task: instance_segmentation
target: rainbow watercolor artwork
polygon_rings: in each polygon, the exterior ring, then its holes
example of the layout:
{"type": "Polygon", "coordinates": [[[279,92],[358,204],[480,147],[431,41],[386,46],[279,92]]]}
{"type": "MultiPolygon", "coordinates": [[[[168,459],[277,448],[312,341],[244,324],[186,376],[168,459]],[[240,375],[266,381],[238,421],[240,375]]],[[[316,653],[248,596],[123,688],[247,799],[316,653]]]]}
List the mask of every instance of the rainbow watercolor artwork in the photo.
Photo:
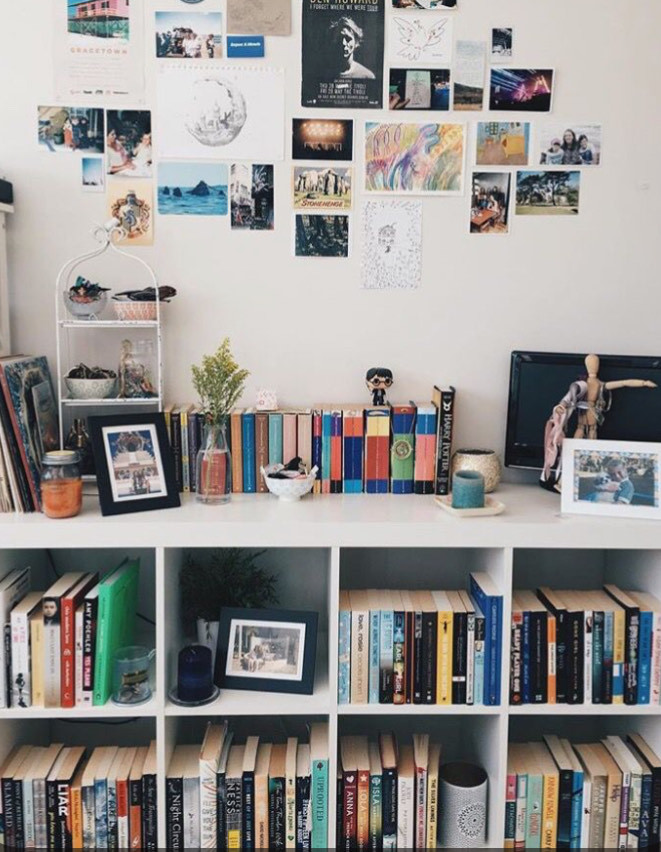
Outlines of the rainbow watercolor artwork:
{"type": "Polygon", "coordinates": [[[365,191],[377,193],[459,195],[463,193],[463,178],[465,147],[465,125],[458,123],[387,123],[365,122],[365,191]]]}

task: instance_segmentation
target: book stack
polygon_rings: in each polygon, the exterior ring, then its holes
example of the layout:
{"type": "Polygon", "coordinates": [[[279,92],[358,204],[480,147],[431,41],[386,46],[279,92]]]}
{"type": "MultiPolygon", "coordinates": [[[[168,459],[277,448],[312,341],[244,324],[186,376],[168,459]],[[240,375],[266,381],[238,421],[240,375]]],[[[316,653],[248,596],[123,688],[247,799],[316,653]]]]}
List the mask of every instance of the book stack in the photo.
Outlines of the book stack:
{"type": "MultiPolygon", "coordinates": [[[[298,456],[309,470],[316,465],[318,470],[314,493],[350,493],[449,494],[451,448],[454,414],[454,389],[442,390],[435,386],[431,403],[366,407],[362,405],[318,405],[311,409],[286,409],[275,411],[259,411],[252,408],[236,409],[230,414],[228,434],[232,457],[233,491],[244,493],[267,492],[259,469],[270,464],[285,463],[298,456]]],[[[177,481],[181,492],[196,491],[196,458],[203,439],[204,415],[200,409],[191,405],[168,405],[164,411],[174,458],[177,481]]]]}
{"type": "Polygon", "coordinates": [[[87,753],[85,747],[66,747],[59,743],[44,747],[26,745],[15,748],[8,756],[0,769],[3,828],[0,841],[7,849],[157,849],[157,772],[156,741],[146,747],[119,748],[114,746],[96,748],[87,753]]]}
{"type": "Polygon", "coordinates": [[[58,414],[47,360],[44,356],[34,357],[16,356],[0,359],[0,512],[32,512],[41,510],[40,480],[41,460],[44,453],[58,448],[59,442],[58,414]]]}
{"type": "Polygon", "coordinates": [[[502,613],[503,600],[490,576],[484,572],[470,574],[469,591],[340,590],[338,652],[338,704],[459,704],[496,706],[500,704],[502,613]]]}
{"type": "Polygon", "coordinates": [[[12,570],[0,582],[0,615],[5,626],[5,641],[0,649],[0,707],[26,707],[67,708],[105,705],[110,695],[112,684],[112,663],[115,650],[133,642],[140,561],[127,559],[102,579],[95,572],[67,572],[45,591],[30,591],[30,568],[12,570]]]}
{"type": "Polygon", "coordinates": [[[248,736],[244,744],[237,744],[228,723],[209,723],[202,745],[179,745],[174,748],[166,776],[167,848],[171,850],[206,848],[229,849],[328,849],[328,722],[312,723],[309,727],[309,743],[302,743],[294,736],[279,744],[262,741],[258,736],[248,736]]]}
{"type": "Polygon", "coordinates": [[[627,737],[609,736],[599,742],[573,744],[554,735],[544,736],[544,742],[509,744],[506,790],[505,848],[639,849],[659,847],[661,827],[661,761],[642,736],[633,733],[627,737]]]}
{"type": "Polygon", "coordinates": [[[340,738],[340,755],[337,783],[337,849],[415,849],[436,848],[439,816],[439,773],[441,746],[430,742],[428,734],[415,734],[411,741],[398,746],[393,733],[379,735],[378,742],[370,742],[367,736],[344,736],[340,738]]]}
{"type": "Polygon", "coordinates": [[[609,583],[598,591],[559,591],[544,587],[531,591],[520,590],[513,592],[510,676],[510,704],[655,704],[661,704],[661,602],[651,594],[624,590],[609,583]]]}

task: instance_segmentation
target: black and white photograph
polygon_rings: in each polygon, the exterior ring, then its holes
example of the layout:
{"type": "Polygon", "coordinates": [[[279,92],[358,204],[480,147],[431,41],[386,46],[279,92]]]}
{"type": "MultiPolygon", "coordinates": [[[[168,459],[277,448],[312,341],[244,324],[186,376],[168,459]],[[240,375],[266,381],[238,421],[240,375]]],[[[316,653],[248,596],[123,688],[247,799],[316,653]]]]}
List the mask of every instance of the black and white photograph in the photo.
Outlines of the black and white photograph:
{"type": "Polygon", "coordinates": [[[600,514],[612,516],[661,518],[661,504],[659,490],[659,470],[661,459],[661,445],[641,442],[569,439],[563,442],[562,471],[562,512],[577,512],[585,514],[600,514]]]}
{"type": "Polygon", "coordinates": [[[89,427],[98,479],[100,501],[103,514],[116,514],[155,508],[165,508],[178,506],[180,502],[174,474],[174,467],[163,414],[140,414],[132,415],[93,416],[89,418],[89,427]]]}
{"type": "Polygon", "coordinates": [[[293,118],[292,123],[292,160],[316,160],[349,161],[353,159],[353,121],[349,119],[301,119],[293,118]]]}
{"type": "Polygon", "coordinates": [[[295,214],[295,257],[348,257],[349,251],[349,220],[347,215],[295,214]]]}
{"type": "Polygon", "coordinates": [[[222,608],[220,615],[216,675],[216,682],[219,687],[311,694],[313,690],[318,614],[314,612],[258,609],[222,608]]]}
{"type": "Polygon", "coordinates": [[[274,184],[273,165],[236,163],[231,166],[230,178],[231,228],[235,230],[274,230],[274,184]]]}
{"type": "Polygon", "coordinates": [[[303,0],[302,73],[302,106],[321,108],[381,108],[383,99],[384,12],[385,0],[351,0],[339,6],[332,0],[303,0]]]}
{"type": "Polygon", "coordinates": [[[505,63],[509,62],[513,56],[513,29],[510,27],[492,28],[491,45],[491,58],[492,64],[505,63]]]}

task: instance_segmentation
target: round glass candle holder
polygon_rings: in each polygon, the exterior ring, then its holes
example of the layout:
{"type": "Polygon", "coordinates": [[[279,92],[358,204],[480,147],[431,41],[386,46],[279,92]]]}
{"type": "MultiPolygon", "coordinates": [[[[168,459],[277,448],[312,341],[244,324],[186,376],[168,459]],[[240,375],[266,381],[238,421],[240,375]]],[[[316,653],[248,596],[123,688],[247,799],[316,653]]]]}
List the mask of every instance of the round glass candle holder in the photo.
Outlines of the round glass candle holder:
{"type": "Polygon", "coordinates": [[[483,475],[476,471],[464,470],[455,472],[452,479],[452,507],[456,509],[475,509],[484,508],[485,504],[485,483],[483,475]]]}

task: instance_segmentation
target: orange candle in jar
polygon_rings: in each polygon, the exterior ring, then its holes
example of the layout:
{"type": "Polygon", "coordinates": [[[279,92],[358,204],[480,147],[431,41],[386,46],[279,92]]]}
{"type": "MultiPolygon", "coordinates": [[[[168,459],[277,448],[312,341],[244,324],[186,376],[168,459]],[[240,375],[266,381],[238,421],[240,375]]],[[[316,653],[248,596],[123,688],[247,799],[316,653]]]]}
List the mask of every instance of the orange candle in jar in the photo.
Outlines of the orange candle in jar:
{"type": "Polygon", "coordinates": [[[73,517],[79,513],[82,507],[82,482],[79,465],[80,459],[79,452],[66,450],[46,453],[42,460],[41,491],[43,512],[46,516],[56,519],[73,517]]]}

